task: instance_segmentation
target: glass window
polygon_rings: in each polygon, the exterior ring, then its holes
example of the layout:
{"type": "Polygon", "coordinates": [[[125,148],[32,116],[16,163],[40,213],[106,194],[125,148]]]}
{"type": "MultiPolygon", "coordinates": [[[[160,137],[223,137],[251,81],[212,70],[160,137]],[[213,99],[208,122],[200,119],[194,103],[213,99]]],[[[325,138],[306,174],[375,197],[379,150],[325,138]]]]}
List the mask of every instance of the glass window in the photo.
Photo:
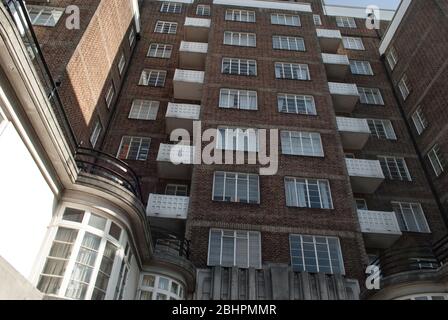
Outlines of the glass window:
{"type": "Polygon", "coordinates": [[[155,87],[165,87],[166,71],[158,70],[156,70],[144,69],[142,72],[139,83],[139,85],[155,87]]]}
{"type": "Polygon", "coordinates": [[[27,5],[27,8],[30,20],[33,25],[51,27],[55,27],[58,22],[64,13],[65,9],[63,8],[59,8],[27,5]]]}
{"type": "Polygon", "coordinates": [[[430,233],[429,227],[426,220],[422,207],[419,203],[393,202],[392,201],[392,206],[395,213],[397,217],[398,222],[402,231],[407,232],[411,232],[430,233]]]}
{"type": "Polygon", "coordinates": [[[136,137],[126,136],[122,138],[122,139],[117,156],[119,159],[126,160],[136,160],[143,161],[147,160],[150,148],[150,144],[151,140],[150,138],[136,137]]]}
{"type": "Polygon", "coordinates": [[[84,215],[84,211],[72,208],[66,208],[63,215],[63,220],[75,222],[80,223],[82,223],[84,215]]]}
{"type": "Polygon", "coordinates": [[[219,127],[218,130],[218,138],[217,147],[218,149],[239,151],[246,152],[258,152],[258,134],[257,129],[247,128],[227,128],[219,127]]]}
{"type": "Polygon", "coordinates": [[[255,12],[253,11],[239,10],[231,9],[227,9],[225,15],[225,20],[230,21],[246,22],[255,23],[255,12]]]}
{"type": "Polygon", "coordinates": [[[113,83],[112,81],[111,85],[110,85],[105,97],[107,107],[109,108],[113,101],[113,100],[115,93],[115,88],[113,83]]]}
{"type": "Polygon", "coordinates": [[[135,39],[135,31],[133,27],[134,26],[132,26],[129,33],[128,39],[130,47],[132,47],[134,43],[135,39]]]}
{"type": "Polygon", "coordinates": [[[209,5],[199,5],[197,6],[196,15],[203,16],[210,16],[211,12],[211,9],[209,5]]]}
{"type": "Polygon", "coordinates": [[[352,74],[359,75],[373,75],[373,71],[371,67],[370,62],[366,61],[350,60],[350,66],[352,74]]]}
{"type": "Polygon", "coordinates": [[[313,19],[315,26],[321,26],[322,24],[321,16],[317,14],[313,14],[313,19]]]}
{"type": "Polygon", "coordinates": [[[310,74],[309,70],[308,65],[304,64],[281,63],[275,63],[275,74],[277,79],[303,80],[310,80],[310,74]]]}
{"type": "Polygon", "coordinates": [[[104,230],[107,222],[107,219],[104,218],[100,216],[93,214],[92,213],[89,219],[88,225],[100,230],[104,230]]]}
{"type": "Polygon", "coordinates": [[[228,108],[248,110],[257,110],[258,108],[257,92],[253,91],[233,89],[221,89],[220,92],[219,108],[228,108]]]}
{"type": "Polygon", "coordinates": [[[360,100],[362,104],[363,104],[384,105],[384,101],[381,94],[380,90],[377,88],[368,88],[358,87],[359,94],[360,96],[360,100]]]}
{"type": "Polygon", "coordinates": [[[281,135],[282,153],[288,155],[312,156],[317,157],[323,157],[324,155],[321,138],[321,135],[318,133],[307,132],[303,132],[281,131],[281,135]]]}
{"type": "Polygon", "coordinates": [[[154,32],[156,33],[175,34],[177,33],[177,26],[178,24],[174,22],[161,21],[157,21],[154,32]]]}
{"type": "Polygon", "coordinates": [[[301,95],[287,94],[278,94],[277,99],[279,112],[286,113],[300,114],[309,115],[317,115],[314,97],[312,96],[301,95]]]}
{"type": "Polygon", "coordinates": [[[290,207],[310,208],[325,209],[333,209],[333,205],[331,195],[330,185],[328,180],[307,179],[287,177],[285,180],[285,189],[287,206],[290,207]]]}
{"type": "Polygon", "coordinates": [[[407,167],[405,159],[401,158],[393,157],[384,157],[380,156],[382,157],[378,157],[385,177],[391,180],[412,181],[411,177],[407,167]]]}
{"type": "Polygon", "coordinates": [[[243,75],[248,76],[257,76],[257,65],[255,60],[251,60],[231,58],[223,58],[222,63],[222,73],[225,74],[243,75]]]}
{"type": "Polygon", "coordinates": [[[379,139],[396,140],[397,140],[397,138],[391,121],[389,120],[373,119],[367,119],[368,124],[372,135],[379,139]]]}
{"type": "Polygon", "coordinates": [[[166,188],[165,189],[165,195],[182,196],[188,196],[188,186],[186,185],[171,184],[167,184],[166,188]]]}
{"type": "Polygon", "coordinates": [[[239,46],[252,47],[256,47],[256,34],[252,33],[248,33],[236,32],[225,31],[224,34],[224,41],[223,43],[227,45],[239,46]]]}
{"type": "Polygon", "coordinates": [[[336,22],[338,27],[347,28],[356,28],[357,26],[354,18],[352,17],[345,17],[337,16],[336,18],[336,22]]]}
{"type": "Polygon", "coordinates": [[[296,15],[278,14],[271,14],[271,24],[276,25],[295,26],[301,26],[300,17],[296,15]]]}
{"type": "Polygon", "coordinates": [[[182,3],[170,2],[163,2],[161,6],[160,12],[165,13],[173,13],[178,14],[182,12],[182,3]]]}
{"type": "Polygon", "coordinates": [[[211,229],[210,232],[208,256],[208,265],[211,266],[235,267],[242,268],[252,268],[261,269],[261,235],[259,232],[249,231],[211,229]]]}
{"type": "Polygon", "coordinates": [[[279,36],[273,36],[273,48],[276,49],[292,51],[306,51],[305,46],[304,39],[299,37],[279,36]]]}
{"type": "Polygon", "coordinates": [[[300,235],[290,234],[290,243],[291,263],[294,271],[297,272],[323,273],[328,274],[345,274],[340,244],[338,238],[331,237],[317,236],[300,235]]]}
{"type": "Polygon", "coordinates": [[[126,61],[124,53],[122,51],[120,58],[119,63],[118,61],[118,66],[119,74],[122,75],[126,64],[126,61]]]}
{"type": "Polygon", "coordinates": [[[365,50],[362,39],[361,38],[353,37],[342,37],[343,43],[343,45],[345,49],[356,50],[365,50]]]}
{"type": "Polygon", "coordinates": [[[113,222],[112,221],[110,227],[109,231],[109,235],[113,237],[115,239],[119,241],[120,239],[121,234],[122,230],[118,225],[113,222]]]}
{"type": "Polygon", "coordinates": [[[165,276],[161,276],[154,274],[143,274],[140,284],[140,300],[184,300],[184,286],[179,282],[165,276]]]}
{"type": "Polygon", "coordinates": [[[213,201],[246,203],[251,204],[260,204],[259,185],[259,176],[254,174],[250,174],[227,172],[215,172],[214,176],[213,195],[213,201]]]}
{"type": "Polygon", "coordinates": [[[149,57],[167,59],[171,58],[171,57],[173,46],[168,44],[152,43],[149,48],[147,55],[149,57]]]}
{"type": "Polygon", "coordinates": [[[409,83],[406,75],[404,75],[401,79],[398,84],[398,87],[402,96],[403,100],[406,100],[408,97],[411,91],[409,83]]]}
{"type": "Polygon", "coordinates": [[[425,131],[425,130],[428,126],[428,122],[425,116],[421,107],[417,107],[419,108],[413,113],[412,118],[414,125],[419,136],[420,135],[425,131]]]}
{"type": "Polygon", "coordinates": [[[386,57],[387,60],[390,68],[391,70],[395,70],[394,69],[398,62],[398,56],[394,47],[391,47],[389,51],[387,52],[386,57]]]}
{"type": "Polygon", "coordinates": [[[428,153],[427,156],[433,169],[436,176],[439,177],[445,170],[446,166],[446,162],[444,157],[442,154],[440,147],[436,144],[428,153]]]}
{"type": "Polygon", "coordinates": [[[95,123],[95,124],[94,128],[90,137],[90,142],[93,148],[95,148],[99,138],[102,131],[102,127],[99,117],[95,123]]]}
{"type": "Polygon", "coordinates": [[[158,101],[144,100],[136,99],[134,100],[133,100],[131,109],[129,115],[129,119],[148,120],[156,120],[160,104],[160,102],[158,101]]]}

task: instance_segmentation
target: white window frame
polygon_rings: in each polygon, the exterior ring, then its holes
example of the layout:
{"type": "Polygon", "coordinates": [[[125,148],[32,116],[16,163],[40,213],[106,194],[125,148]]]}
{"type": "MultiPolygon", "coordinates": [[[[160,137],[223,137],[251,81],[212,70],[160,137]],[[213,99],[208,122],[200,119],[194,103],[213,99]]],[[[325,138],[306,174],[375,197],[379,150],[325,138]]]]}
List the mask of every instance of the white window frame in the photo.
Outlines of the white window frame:
{"type": "Polygon", "coordinates": [[[196,10],[196,15],[201,16],[210,16],[211,14],[211,9],[210,5],[198,4],[196,10]]]}
{"type": "Polygon", "coordinates": [[[397,140],[397,137],[392,123],[390,120],[378,119],[367,119],[368,124],[372,135],[379,139],[396,140],[397,140]]]}
{"type": "Polygon", "coordinates": [[[369,61],[354,60],[350,60],[350,65],[351,73],[355,75],[366,75],[373,76],[374,74],[371,65],[369,61]]]}
{"type": "Polygon", "coordinates": [[[129,42],[129,46],[132,47],[134,43],[135,39],[135,31],[133,26],[131,26],[131,28],[129,32],[128,40],[129,42]]]}
{"type": "Polygon", "coordinates": [[[225,13],[225,20],[228,21],[242,22],[251,23],[255,23],[256,21],[256,16],[255,11],[242,10],[236,9],[227,9],[225,13]]]}
{"type": "Polygon", "coordinates": [[[398,83],[398,87],[402,97],[404,101],[408,98],[411,92],[411,90],[410,86],[408,82],[408,79],[406,75],[403,75],[403,76],[398,83]]]}
{"type": "Polygon", "coordinates": [[[178,14],[182,13],[182,3],[175,2],[171,2],[164,2],[161,4],[160,11],[162,13],[178,14]]]}
{"type": "Polygon", "coordinates": [[[282,148],[282,154],[285,155],[301,156],[312,157],[324,157],[323,143],[322,142],[321,134],[317,132],[291,131],[280,130],[280,136],[282,148]],[[293,138],[299,139],[300,143],[299,149],[293,147],[297,147],[293,143],[293,138]],[[304,141],[310,141],[310,145],[305,148],[304,141]],[[305,150],[311,147],[311,153],[305,150]],[[316,140],[320,141],[316,144],[314,143],[316,140]],[[285,151],[289,148],[289,152],[285,151]]]}
{"type": "Polygon", "coordinates": [[[163,70],[147,69],[143,69],[140,77],[139,84],[140,85],[144,86],[157,87],[164,87],[165,85],[166,78],[167,74],[167,72],[163,70]],[[151,81],[151,80],[155,74],[155,78],[154,81],[151,81]]]}
{"type": "Polygon", "coordinates": [[[118,147],[117,158],[118,158],[122,160],[145,161],[148,159],[151,145],[151,138],[147,137],[127,136],[123,136],[121,140],[119,148],[118,147]],[[135,160],[134,158],[130,159],[129,157],[131,149],[130,146],[134,143],[138,143],[138,148],[136,156],[135,160]],[[126,140],[129,140],[128,145],[128,150],[127,148],[126,156],[122,157],[120,155],[125,144],[126,140]],[[144,149],[142,149],[142,145],[147,142],[148,147],[144,149]]]}
{"type": "Polygon", "coordinates": [[[309,67],[308,64],[284,63],[286,62],[276,62],[275,65],[275,73],[276,79],[292,80],[309,81],[311,80],[309,67]],[[304,78],[300,77],[304,74],[305,71],[306,75],[306,78],[304,78]],[[285,72],[288,71],[291,76],[292,77],[286,77],[289,75],[285,72]]]}
{"type": "Polygon", "coordinates": [[[208,253],[207,260],[207,265],[212,266],[235,267],[247,269],[249,268],[262,269],[261,242],[261,233],[257,231],[235,230],[216,229],[212,228],[209,233],[208,253]],[[234,238],[233,249],[233,265],[223,265],[223,238],[234,238]],[[212,247],[211,244],[212,237],[212,233],[219,234],[220,232],[220,240],[221,246],[219,254],[220,259],[219,264],[212,263],[210,260],[212,247]],[[245,251],[248,253],[246,258],[247,264],[243,265],[241,264],[237,264],[237,252],[241,251],[241,247],[238,247],[239,244],[238,239],[243,239],[247,240],[247,247],[245,251]],[[250,251],[253,250],[253,241],[251,244],[251,239],[258,240],[257,245],[256,252],[250,251]],[[251,257],[254,253],[258,259],[258,261],[252,261],[251,257]],[[256,238],[251,238],[251,236],[256,238]],[[243,238],[242,236],[246,236],[243,238]]]}
{"type": "Polygon", "coordinates": [[[252,76],[257,76],[257,64],[256,60],[243,59],[237,58],[230,58],[224,57],[222,60],[222,66],[221,73],[231,75],[252,76]],[[233,70],[235,65],[236,65],[237,70],[233,70]]]}
{"type": "Polygon", "coordinates": [[[343,28],[357,28],[356,22],[354,18],[352,17],[341,16],[337,16],[336,19],[336,23],[338,27],[343,28]]]}
{"type": "Polygon", "coordinates": [[[385,105],[384,100],[382,96],[381,91],[379,88],[358,87],[358,91],[360,96],[360,101],[362,104],[379,105],[385,105]],[[369,97],[372,97],[373,100],[369,100],[369,97]]]}
{"type": "Polygon", "coordinates": [[[315,26],[322,26],[322,20],[320,15],[318,14],[313,14],[313,21],[315,26]]]}
{"type": "Polygon", "coordinates": [[[60,19],[63,15],[66,9],[62,8],[44,6],[32,5],[27,5],[28,15],[32,24],[32,25],[50,27],[55,27],[60,19]],[[47,21],[39,21],[44,13],[48,15],[47,21]]]}
{"type": "Polygon", "coordinates": [[[216,148],[219,150],[227,150],[243,152],[258,152],[259,148],[258,129],[252,128],[223,127],[219,126],[217,130],[217,141],[216,148]]]}
{"type": "Polygon", "coordinates": [[[271,24],[274,25],[279,25],[297,27],[301,27],[301,20],[299,15],[283,14],[278,13],[274,13],[272,14],[271,15],[271,24]]]}
{"type": "Polygon", "coordinates": [[[257,92],[252,90],[244,90],[236,89],[222,88],[221,90],[220,88],[219,105],[220,108],[234,109],[247,110],[258,110],[258,99],[257,92]],[[237,101],[237,106],[230,102],[235,102],[235,99],[231,99],[232,95],[234,97],[236,96],[237,101]],[[248,104],[247,106],[243,106],[242,104],[243,98],[248,104]],[[255,106],[248,105],[253,101],[255,101],[255,106]],[[226,94],[227,99],[222,98],[226,94]]]}
{"type": "Polygon", "coordinates": [[[397,219],[401,229],[401,231],[406,232],[431,233],[430,229],[428,224],[422,207],[420,203],[414,203],[393,201],[392,204],[393,209],[397,217],[397,219]],[[411,230],[409,225],[410,219],[410,218],[417,228],[417,230],[411,230]],[[419,220],[424,223],[420,226],[419,220]],[[402,210],[404,209],[408,210],[405,212],[402,210]],[[420,215],[419,219],[416,215],[420,215]]]}
{"type": "Polygon", "coordinates": [[[150,293],[152,300],[185,300],[185,294],[186,288],[183,284],[167,276],[154,273],[145,272],[141,274],[139,282],[138,299],[140,300],[144,300],[144,293],[150,293]],[[145,286],[143,281],[147,277],[154,277],[154,286],[145,286]],[[162,279],[168,281],[168,290],[159,287],[162,279]],[[174,283],[177,287],[176,292],[171,291],[174,283]],[[159,297],[163,297],[164,295],[166,299],[159,299],[159,297]]]}
{"type": "MultiPolygon", "coordinates": [[[[68,299],[74,299],[67,296],[67,290],[76,266],[77,260],[84,238],[87,233],[100,238],[100,242],[95,259],[95,263],[91,266],[92,272],[88,283],[86,283],[88,287],[83,300],[91,300],[95,289],[102,291],[105,295],[103,299],[113,299],[115,288],[117,284],[117,280],[114,275],[117,265],[121,263],[122,257],[124,253],[125,245],[128,241],[128,236],[125,228],[118,222],[105,217],[100,213],[82,209],[71,205],[67,205],[58,210],[54,223],[50,226],[48,239],[45,243],[45,250],[47,253],[42,259],[41,267],[36,285],[38,286],[42,275],[50,277],[60,278],[61,282],[59,288],[56,293],[50,293],[49,296],[60,297],[68,299]],[[72,244],[70,253],[66,259],[65,271],[61,276],[50,274],[44,274],[45,263],[50,256],[53,243],[61,241],[55,239],[57,233],[60,228],[73,230],[77,233],[74,241],[72,244]],[[96,287],[96,285],[106,246],[109,243],[116,248],[112,265],[111,272],[108,277],[108,285],[105,291],[96,287]],[[64,220],[64,215],[65,209],[73,209],[83,213],[82,218],[80,222],[68,220],[64,220]],[[92,216],[98,217],[105,222],[102,229],[93,226],[89,223],[92,216]],[[110,229],[113,224],[121,230],[119,240],[110,234],[110,229]]],[[[56,256],[53,260],[58,260],[56,256]]]]}
{"type": "Polygon", "coordinates": [[[314,96],[308,95],[299,95],[295,94],[279,93],[277,96],[277,103],[279,112],[284,113],[290,114],[311,115],[317,115],[317,113],[314,96]],[[295,112],[289,112],[290,101],[293,101],[294,103],[295,112]],[[281,99],[285,100],[286,106],[286,111],[283,111],[282,107],[280,103],[281,99]],[[303,113],[299,108],[299,101],[303,101],[305,109],[303,113]]]}
{"type": "Polygon", "coordinates": [[[287,207],[296,208],[304,208],[326,210],[334,210],[334,204],[333,202],[330,181],[325,179],[317,179],[299,178],[287,176],[284,180],[285,191],[286,203],[287,207]],[[309,187],[311,183],[316,183],[318,187],[319,196],[320,202],[320,208],[311,207],[310,191],[310,187],[309,187]],[[287,199],[287,181],[289,180],[294,183],[295,191],[295,198],[297,199],[297,203],[292,204],[288,204],[287,199]],[[297,185],[299,182],[305,185],[305,199],[306,206],[300,206],[299,199],[299,195],[297,185]],[[328,191],[329,199],[328,199],[330,207],[325,208],[323,199],[322,194],[320,183],[324,183],[328,186],[328,191]]]}
{"type": "Polygon", "coordinates": [[[105,99],[107,107],[107,108],[111,108],[110,107],[113,101],[115,94],[115,87],[113,82],[111,82],[111,84],[108,89],[106,94],[105,99]]]}
{"type": "Polygon", "coordinates": [[[396,299],[399,300],[423,300],[428,301],[435,300],[433,301],[442,300],[448,300],[448,294],[446,293],[419,293],[421,294],[417,294],[405,296],[396,299]],[[433,299],[436,297],[443,298],[441,299],[433,299]]]}
{"type": "Polygon", "coordinates": [[[92,132],[89,140],[93,148],[95,148],[103,129],[101,122],[99,118],[97,118],[92,132]]]}
{"type": "Polygon", "coordinates": [[[446,169],[445,159],[444,159],[439,146],[438,144],[435,144],[428,153],[427,156],[431,165],[436,176],[437,177],[441,176],[446,169]]]}
{"type": "Polygon", "coordinates": [[[147,56],[147,57],[154,58],[166,59],[170,59],[172,54],[173,49],[173,45],[168,44],[156,43],[151,43],[148,49],[147,56]]]}
{"type": "Polygon", "coordinates": [[[343,42],[343,45],[345,49],[352,50],[364,51],[365,49],[362,39],[363,38],[357,37],[347,37],[343,36],[342,38],[343,42]]]}
{"type": "Polygon", "coordinates": [[[255,205],[260,204],[260,180],[259,175],[255,174],[245,173],[232,172],[216,171],[214,174],[213,185],[212,196],[212,200],[214,201],[228,203],[242,203],[255,205]],[[246,192],[247,200],[246,202],[236,201],[238,198],[238,180],[239,176],[246,176],[247,184],[247,188],[246,192]],[[228,175],[232,175],[235,177],[230,179],[234,179],[235,183],[234,188],[235,192],[233,200],[225,200],[226,192],[226,180],[228,175]],[[223,183],[222,200],[215,199],[216,179],[216,174],[224,174],[223,179],[223,183]],[[257,177],[257,202],[251,202],[250,197],[250,177],[257,177]]]}
{"type": "Polygon", "coordinates": [[[178,24],[177,22],[173,22],[158,20],[156,23],[154,30],[154,33],[169,34],[173,35],[177,33],[178,24]]]}
{"type": "Polygon", "coordinates": [[[387,179],[392,180],[409,181],[413,181],[407,165],[405,158],[401,157],[385,156],[378,156],[384,175],[387,179]],[[394,177],[392,172],[396,172],[398,176],[394,177]],[[392,165],[395,168],[391,168],[392,165]]]}
{"type": "Polygon", "coordinates": [[[273,35],[272,38],[272,43],[273,49],[280,50],[294,51],[305,52],[306,50],[305,42],[303,38],[301,37],[283,36],[277,35],[273,35]]]}
{"type": "Polygon", "coordinates": [[[422,134],[428,127],[428,122],[425,116],[421,107],[419,106],[416,111],[412,114],[412,119],[416,130],[418,134],[418,135],[422,135],[422,134]]]}
{"type": "Polygon", "coordinates": [[[394,47],[391,47],[387,53],[386,54],[386,59],[388,63],[389,67],[392,71],[394,70],[398,62],[398,56],[394,47]]]}
{"type": "Polygon", "coordinates": [[[327,254],[328,259],[330,263],[330,272],[324,272],[327,274],[338,274],[345,275],[345,269],[341,246],[339,238],[335,237],[322,236],[316,235],[312,235],[290,234],[289,239],[290,247],[290,251],[291,265],[295,271],[304,272],[321,273],[321,267],[319,264],[319,256],[317,250],[317,245],[323,245],[323,243],[317,243],[317,238],[325,239],[325,243],[327,254]],[[304,244],[311,244],[311,242],[304,242],[304,237],[311,237],[313,240],[312,246],[313,245],[314,258],[316,263],[317,270],[309,270],[310,266],[307,267],[305,256],[304,244]],[[330,239],[337,245],[337,258],[339,265],[340,272],[336,273],[334,269],[333,260],[330,251],[330,239]],[[302,254],[302,268],[294,267],[293,258],[293,250],[300,250],[302,254]],[[293,248],[293,241],[294,237],[300,239],[300,248],[293,248]]]}
{"type": "Polygon", "coordinates": [[[126,65],[126,59],[124,54],[122,51],[117,67],[118,67],[119,74],[120,76],[124,73],[123,72],[126,65]]]}
{"type": "Polygon", "coordinates": [[[234,46],[251,47],[256,47],[257,42],[256,39],[256,34],[254,33],[239,32],[229,31],[224,31],[224,33],[223,44],[228,45],[234,46]]]}
{"type": "Polygon", "coordinates": [[[128,118],[138,120],[156,120],[160,104],[159,101],[150,100],[134,99],[132,102],[131,110],[130,110],[128,118]]]}

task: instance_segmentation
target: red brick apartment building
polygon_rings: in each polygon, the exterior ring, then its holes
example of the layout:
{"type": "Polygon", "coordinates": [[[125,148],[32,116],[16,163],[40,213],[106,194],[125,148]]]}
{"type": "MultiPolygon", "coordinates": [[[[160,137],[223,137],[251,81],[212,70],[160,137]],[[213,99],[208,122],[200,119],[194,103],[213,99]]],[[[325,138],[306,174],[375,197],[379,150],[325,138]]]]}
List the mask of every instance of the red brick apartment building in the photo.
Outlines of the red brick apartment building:
{"type": "Polygon", "coordinates": [[[0,147],[17,147],[16,153],[1,158],[5,199],[2,209],[5,213],[18,205],[11,186],[21,179],[35,179],[23,192],[41,200],[21,205],[20,214],[6,218],[0,229],[0,268],[5,271],[0,287],[0,298],[67,299],[212,300],[265,300],[448,299],[447,262],[447,199],[448,142],[444,106],[448,105],[446,88],[448,8],[444,1],[403,0],[397,12],[325,5],[325,1],[191,0],[164,1],[134,0],[27,0],[4,0],[1,9],[1,44],[0,147]],[[209,144],[194,135],[215,128],[217,149],[248,157],[261,154],[259,136],[250,134],[250,129],[270,131],[268,150],[278,139],[278,169],[272,174],[261,174],[265,164],[208,164],[192,160],[209,144]],[[174,129],[182,129],[192,140],[179,148],[169,137],[174,129]],[[21,157],[26,160],[23,176],[8,175],[21,157]],[[174,151],[182,157],[181,165],[172,163],[174,151]],[[26,235],[12,231],[21,228],[31,231],[26,235]]]}

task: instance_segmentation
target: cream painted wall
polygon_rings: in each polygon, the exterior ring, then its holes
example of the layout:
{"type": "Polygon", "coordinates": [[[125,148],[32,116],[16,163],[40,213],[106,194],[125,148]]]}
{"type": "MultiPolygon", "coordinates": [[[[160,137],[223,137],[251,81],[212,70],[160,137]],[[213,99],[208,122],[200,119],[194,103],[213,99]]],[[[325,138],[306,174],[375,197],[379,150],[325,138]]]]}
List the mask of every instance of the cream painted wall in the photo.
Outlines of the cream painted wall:
{"type": "Polygon", "coordinates": [[[7,122],[0,132],[0,255],[25,277],[30,280],[32,269],[45,236],[47,229],[52,217],[54,195],[44,179],[35,162],[12,124],[7,122]]]}

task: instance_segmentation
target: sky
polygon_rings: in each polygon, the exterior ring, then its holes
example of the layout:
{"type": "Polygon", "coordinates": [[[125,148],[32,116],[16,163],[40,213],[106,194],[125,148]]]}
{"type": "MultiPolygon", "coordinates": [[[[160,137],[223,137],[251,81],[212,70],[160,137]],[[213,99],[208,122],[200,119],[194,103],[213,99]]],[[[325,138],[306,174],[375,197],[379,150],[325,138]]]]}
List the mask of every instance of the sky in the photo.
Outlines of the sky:
{"type": "Polygon", "coordinates": [[[369,5],[375,5],[379,7],[379,8],[390,9],[395,9],[399,6],[400,0],[325,0],[326,4],[345,5],[356,6],[365,7],[369,5]]]}

